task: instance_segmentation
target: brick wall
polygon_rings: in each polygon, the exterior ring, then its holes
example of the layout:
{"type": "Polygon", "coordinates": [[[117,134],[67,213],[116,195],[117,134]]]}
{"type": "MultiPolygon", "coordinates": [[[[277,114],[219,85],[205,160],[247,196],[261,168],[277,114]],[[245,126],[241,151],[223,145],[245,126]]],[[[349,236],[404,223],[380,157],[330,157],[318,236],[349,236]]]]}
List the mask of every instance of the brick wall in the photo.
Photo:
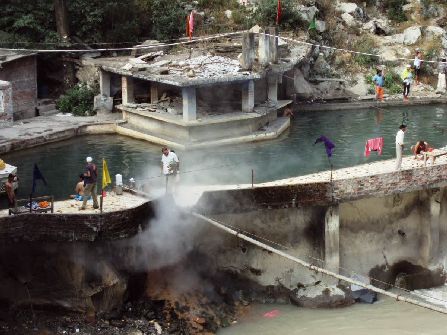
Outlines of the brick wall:
{"type": "Polygon", "coordinates": [[[14,120],[26,118],[35,117],[35,108],[37,104],[37,81],[36,60],[36,56],[28,56],[30,57],[25,57],[6,63],[2,64],[2,68],[0,70],[0,80],[11,82],[12,88],[13,110],[14,120]]]}

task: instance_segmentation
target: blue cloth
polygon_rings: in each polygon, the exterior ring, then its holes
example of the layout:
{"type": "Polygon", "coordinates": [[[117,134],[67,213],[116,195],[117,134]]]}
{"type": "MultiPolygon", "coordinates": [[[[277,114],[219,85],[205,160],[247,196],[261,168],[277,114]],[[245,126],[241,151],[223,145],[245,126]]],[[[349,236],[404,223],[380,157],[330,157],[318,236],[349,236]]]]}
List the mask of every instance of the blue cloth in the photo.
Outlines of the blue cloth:
{"type": "Polygon", "coordinates": [[[45,179],[39,169],[37,165],[38,164],[34,164],[33,175],[32,188],[32,192],[30,193],[34,194],[36,189],[36,184],[37,180],[42,180],[45,186],[47,183],[45,179]]]}
{"type": "Polygon", "coordinates": [[[382,76],[380,76],[376,74],[373,78],[373,81],[377,86],[382,87],[384,86],[384,77],[382,76]]]}
{"type": "MultiPolygon", "coordinates": [[[[83,201],[83,196],[79,195],[76,195],[74,199],[78,201],[83,201]]],[[[90,195],[89,198],[86,200],[91,200],[92,198],[90,195]]]]}
{"type": "Polygon", "coordinates": [[[30,204],[29,201],[25,206],[26,208],[30,208],[30,205],[33,210],[37,210],[39,207],[38,203],[34,201],[30,204]]]}
{"type": "Polygon", "coordinates": [[[314,144],[321,142],[323,142],[325,146],[327,156],[330,157],[332,156],[333,149],[335,148],[335,144],[330,140],[326,137],[322,135],[318,138],[316,140],[314,144]]]}

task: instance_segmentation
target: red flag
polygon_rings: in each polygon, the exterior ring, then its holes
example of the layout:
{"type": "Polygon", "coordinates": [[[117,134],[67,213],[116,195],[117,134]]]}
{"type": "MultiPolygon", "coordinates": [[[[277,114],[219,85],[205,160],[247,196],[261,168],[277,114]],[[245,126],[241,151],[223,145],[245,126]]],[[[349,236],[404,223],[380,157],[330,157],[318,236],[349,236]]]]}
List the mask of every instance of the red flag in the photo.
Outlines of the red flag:
{"type": "Polygon", "coordinates": [[[281,16],[281,0],[278,0],[277,9],[276,24],[279,25],[281,16]]]}
{"type": "Polygon", "coordinates": [[[193,12],[191,12],[189,18],[189,24],[188,22],[189,30],[189,35],[191,41],[193,33],[194,29],[194,19],[193,12]]]}

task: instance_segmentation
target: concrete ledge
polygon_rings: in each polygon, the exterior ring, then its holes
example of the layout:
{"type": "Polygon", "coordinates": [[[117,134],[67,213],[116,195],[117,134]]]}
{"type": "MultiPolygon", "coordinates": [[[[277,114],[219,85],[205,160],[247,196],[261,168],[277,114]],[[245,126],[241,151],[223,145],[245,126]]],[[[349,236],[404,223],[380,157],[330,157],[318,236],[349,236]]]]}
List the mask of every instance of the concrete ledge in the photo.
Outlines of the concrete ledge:
{"type": "Polygon", "coordinates": [[[324,111],[349,110],[354,110],[368,108],[374,108],[410,106],[426,105],[435,104],[443,104],[447,103],[447,98],[410,98],[410,102],[404,102],[400,100],[391,100],[385,101],[381,103],[374,101],[367,101],[349,102],[343,103],[339,102],[335,103],[320,103],[316,102],[308,103],[298,103],[294,105],[295,109],[299,112],[324,111]]]}
{"type": "Polygon", "coordinates": [[[27,137],[21,136],[15,139],[2,142],[0,142],[0,155],[8,152],[26,149],[50,143],[66,140],[77,136],[89,134],[111,134],[116,133],[116,122],[103,122],[105,123],[89,124],[73,125],[60,130],[49,131],[42,134],[31,135],[27,137]]]}

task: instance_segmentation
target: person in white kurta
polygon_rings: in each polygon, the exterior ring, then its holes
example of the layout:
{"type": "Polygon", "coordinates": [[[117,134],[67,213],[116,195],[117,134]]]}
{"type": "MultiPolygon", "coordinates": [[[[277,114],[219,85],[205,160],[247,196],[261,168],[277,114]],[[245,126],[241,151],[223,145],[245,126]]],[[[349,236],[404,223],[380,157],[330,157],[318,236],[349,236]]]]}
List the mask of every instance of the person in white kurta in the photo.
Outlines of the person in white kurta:
{"type": "Polygon", "coordinates": [[[405,132],[407,128],[404,124],[399,127],[399,130],[396,135],[396,165],[395,170],[400,170],[401,168],[404,143],[405,132]]]}
{"type": "Polygon", "coordinates": [[[168,149],[167,147],[162,148],[162,153],[161,164],[162,172],[166,179],[166,191],[173,191],[173,190],[178,179],[179,169],[179,160],[176,154],[168,149]]]}

